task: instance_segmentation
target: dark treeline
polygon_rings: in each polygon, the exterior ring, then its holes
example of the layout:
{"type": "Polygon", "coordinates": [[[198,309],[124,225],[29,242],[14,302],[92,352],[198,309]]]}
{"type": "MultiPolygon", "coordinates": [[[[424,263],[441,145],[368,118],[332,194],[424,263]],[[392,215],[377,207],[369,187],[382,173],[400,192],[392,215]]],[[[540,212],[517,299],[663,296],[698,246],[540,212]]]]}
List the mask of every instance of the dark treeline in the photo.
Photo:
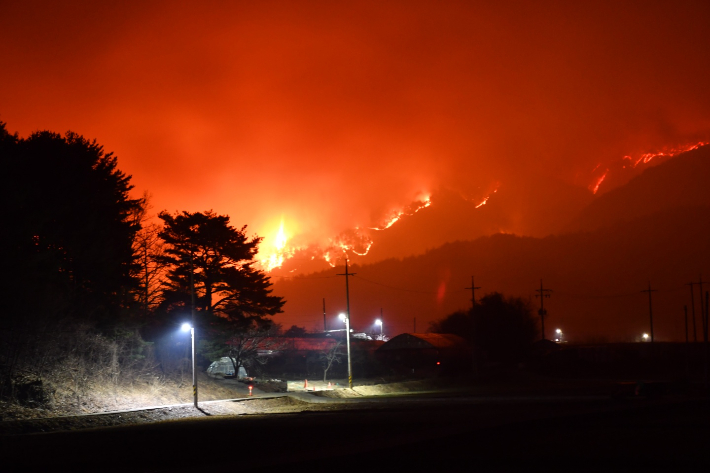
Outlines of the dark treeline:
{"type": "Polygon", "coordinates": [[[229,351],[225,344],[233,334],[256,329],[267,330],[271,322],[268,317],[281,311],[284,300],[271,294],[269,277],[253,266],[260,238],[246,238],[246,226],[239,229],[230,226],[229,217],[209,212],[159,213],[164,225],[149,221],[147,197],[132,199],[130,177],[118,169],[116,157],[97,143],[71,132],[62,135],[47,131],[35,132],[25,139],[7,131],[5,123],[0,122],[1,201],[4,275],[2,323],[0,329],[0,393],[13,392],[17,376],[43,377],[71,356],[83,355],[103,359],[116,370],[147,357],[148,345],[144,340],[157,341],[176,330],[179,322],[191,321],[194,289],[194,320],[201,338],[213,355],[229,351]],[[104,340],[109,351],[95,349],[97,336],[104,340]],[[86,340],[91,333],[93,343],[77,343],[79,339],[86,340]]]}
{"type": "Polygon", "coordinates": [[[519,297],[507,297],[499,293],[495,292],[487,294],[478,301],[468,311],[457,311],[435,322],[431,323],[429,331],[436,333],[447,333],[461,336],[478,349],[488,361],[497,362],[519,362],[529,355],[529,351],[535,341],[539,339],[539,328],[530,301],[519,297]]]}
{"type": "Polygon", "coordinates": [[[117,169],[116,158],[96,143],[70,132],[63,136],[49,132],[36,132],[26,139],[8,133],[4,125],[0,125],[0,154],[2,161],[2,207],[6,281],[4,285],[6,309],[4,326],[21,327],[69,317],[103,325],[119,319],[124,311],[131,308],[131,294],[135,287],[133,240],[140,227],[133,217],[141,207],[141,201],[129,198],[130,178],[117,169]]]}

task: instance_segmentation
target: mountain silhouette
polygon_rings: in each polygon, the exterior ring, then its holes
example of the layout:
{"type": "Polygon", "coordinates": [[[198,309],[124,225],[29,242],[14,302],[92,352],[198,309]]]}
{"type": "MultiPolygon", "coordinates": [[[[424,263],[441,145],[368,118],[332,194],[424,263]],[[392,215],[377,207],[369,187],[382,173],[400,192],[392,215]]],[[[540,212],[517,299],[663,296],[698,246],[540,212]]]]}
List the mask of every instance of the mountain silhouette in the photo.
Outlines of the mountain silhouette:
{"type": "Polygon", "coordinates": [[[564,230],[568,232],[583,230],[590,230],[622,220],[630,220],[657,212],[679,207],[710,205],[710,146],[704,146],[679,155],[658,165],[649,168],[626,184],[601,195],[586,207],[564,230]]]}

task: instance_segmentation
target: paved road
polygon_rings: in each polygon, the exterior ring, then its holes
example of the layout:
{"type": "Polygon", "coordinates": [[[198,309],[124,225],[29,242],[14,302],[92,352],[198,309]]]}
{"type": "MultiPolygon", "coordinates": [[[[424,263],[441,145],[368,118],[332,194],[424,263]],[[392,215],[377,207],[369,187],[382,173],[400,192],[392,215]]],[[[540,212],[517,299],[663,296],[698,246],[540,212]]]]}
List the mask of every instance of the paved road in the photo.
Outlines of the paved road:
{"type": "Polygon", "coordinates": [[[1,458],[5,465],[14,465],[8,471],[210,471],[272,471],[288,468],[292,471],[467,471],[517,471],[521,468],[534,468],[545,471],[694,471],[710,465],[707,452],[710,439],[710,403],[704,400],[660,401],[595,399],[523,398],[500,400],[469,397],[409,397],[405,400],[359,401],[356,408],[342,409],[343,403],[328,404],[329,410],[294,414],[210,417],[135,426],[3,438],[1,458]]]}

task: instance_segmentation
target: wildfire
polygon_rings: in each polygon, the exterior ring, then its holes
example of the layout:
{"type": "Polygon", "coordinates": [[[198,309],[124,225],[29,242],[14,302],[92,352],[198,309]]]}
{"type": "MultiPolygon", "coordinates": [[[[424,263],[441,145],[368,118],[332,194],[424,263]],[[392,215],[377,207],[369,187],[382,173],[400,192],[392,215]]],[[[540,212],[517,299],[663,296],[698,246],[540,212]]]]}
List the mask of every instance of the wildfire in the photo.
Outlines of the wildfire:
{"type": "Polygon", "coordinates": [[[279,230],[276,236],[274,245],[278,250],[282,250],[285,246],[288,239],[284,231],[284,226],[283,219],[282,219],[279,230]]]}
{"type": "Polygon", "coordinates": [[[393,216],[389,218],[387,222],[381,227],[370,227],[371,230],[380,231],[388,229],[398,221],[405,215],[409,216],[413,215],[422,209],[431,206],[431,201],[430,196],[426,195],[423,199],[416,201],[407,208],[401,210],[395,211],[393,216]]]}
{"type": "Polygon", "coordinates": [[[486,205],[492,195],[497,192],[498,188],[497,186],[489,195],[484,198],[484,200],[474,207],[477,209],[483,206],[484,205],[486,205]]]}
{"type": "Polygon", "coordinates": [[[270,252],[267,248],[267,253],[264,258],[260,260],[261,265],[266,271],[270,271],[275,268],[282,266],[286,258],[291,257],[298,248],[287,248],[286,245],[289,239],[284,227],[284,222],[282,217],[279,228],[273,238],[270,252]]]}
{"type": "Polygon", "coordinates": [[[358,256],[364,256],[368,254],[374,243],[368,232],[371,230],[380,231],[390,228],[403,217],[412,215],[432,204],[429,194],[426,194],[401,210],[394,211],[382,226],[365,228],[356,227],[343,231],[336,236],[320,244],[315,244],[302,248],[289,247],[292,235],[287,232],[282,218],[278,229],[272,237],[265,239],[265,244],[260,251],[260,265],[265,271],[269,272],[276,268],[281,268],[286,260],[297,255],[310,260],[321,259],[334,268],[339,254],[351,253],[358,256]]]}
{"type": "MultiPolygon", "coordinates": [[[[708,142],[698,142],[693,144],[689,144],[673,148],[668,148],[661,151],[644,153],[635,158],[630,155],[626,155],[622,157],[622,161],[630,161],[629,167],[635,168],[640,164],[647,164],[656,158],[663,157],[670,158],[682,153],[694,150],[710,143],[708,142]]],[[[593,183],[589,185],[589,189],[595,194],[611,170],[607,168],[603,175],[595,179],[593,183]]],[[[600,162],[592,171],[593,173],[602,166],[600,162]]],[[[621,165],[622,169],[626,169],[627,165],[621,165]]]]}
{"type": "Polygon", "coordinates": [[[603,175],[597,179],[596,183],[593,184],[589,186],[590,190],[592,190],[593,194],[596,194],[600,186],[606,177],[609,171],[608,167],[603,175]]]}
{"type": "MultiPolygon", "coordinates": [[[[675,148],[668,150],[662,151],[655,153],[647,153],[643,154],[633,163],[633,167],[635,167],[640,163],[646,164],[652,160],[657,157],[672,157],[678,154],[690,151],[698,148],[707,144],[707,142],[700,142],[690,145],[686,145],[682,147],[675,148]]],[[[625,159],[634,160],[629,156],[624,156],[625,159]]]]}
{"type": "MultiPolygon", "coordinates": [[[[428,193],[422,195],[412,203],[400,209],[391,212],[388,218],[379,226],[362,228],[358,226],[342,231],[338,235],[320,243],[314,243],[306,247],[296,248],[288,246],[292,241],[292,234],[287,233],[283,218],[278,229],[268,241],[266,254],[260,261],[262,268],[267,271],[282,267],[287,260],[296,256],[300,259],[315,260],[324,260],[330,267],[335,267],[341,257],[349,253],[358,256],[367,256],[375,243],[371,235],[371,231],[383,231],[390,228],[405,217],[412,216],[421,210],[432,205],[431,197],[428,193]]],[[[500,184],[496,183],[492,191],[474,207],[479,208],[486,204],[489,200],[498,190],[500,184]]]]}

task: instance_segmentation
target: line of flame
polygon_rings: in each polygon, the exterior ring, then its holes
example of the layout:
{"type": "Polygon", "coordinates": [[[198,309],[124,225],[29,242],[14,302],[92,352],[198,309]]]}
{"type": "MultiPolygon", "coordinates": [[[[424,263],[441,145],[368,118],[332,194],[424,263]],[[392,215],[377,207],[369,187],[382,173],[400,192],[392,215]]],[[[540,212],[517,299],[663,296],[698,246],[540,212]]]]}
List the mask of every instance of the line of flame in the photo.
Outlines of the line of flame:
{"type": "Polygon", "coordinates": [[[409,216],[416,214],[419,211],[430,206],[431,205],[431,201],[430,197],[426,197],[419,206],[409,213],[407,213],[403,210],[395,211],[395,216],[390,219],[382,228],[376,227],[369,227],[370,230],[381,231],[389,228],[402,218],[401,217],[406,215],[409,216]]]}
{"type": "Polygon", "coordinates": [[[604,181],[609,171],[608,167],[603,175],[596,181],[596,183],[589,186],[590,190],[592,190],[593,194],[596,194],[603,181],[604,181]]]}
{"type": "MultiPolygon", "coordinates": [[[[631,155],[626,155],[622,157],[622,160],[627,160],[631,162],[631,167],[635,168],[641,163],[646,164],[658,157],[673,157],[679,154],[694,150],[706,145],[710,144],[710,142],[705,142],[699,141],[699,142],[651,153],[643,153],[638,159],[634,159],[631,155]]],[[[609,173],[609,169],[607,168],[603,175],[595,180],[588,188],[595,194],[609,173]]],[[[601,165],[601,162],[591,171],[593,172],[597,170],[601,165]]],[[[626,168],[626,166],[621,167],[626,168]]]]}

